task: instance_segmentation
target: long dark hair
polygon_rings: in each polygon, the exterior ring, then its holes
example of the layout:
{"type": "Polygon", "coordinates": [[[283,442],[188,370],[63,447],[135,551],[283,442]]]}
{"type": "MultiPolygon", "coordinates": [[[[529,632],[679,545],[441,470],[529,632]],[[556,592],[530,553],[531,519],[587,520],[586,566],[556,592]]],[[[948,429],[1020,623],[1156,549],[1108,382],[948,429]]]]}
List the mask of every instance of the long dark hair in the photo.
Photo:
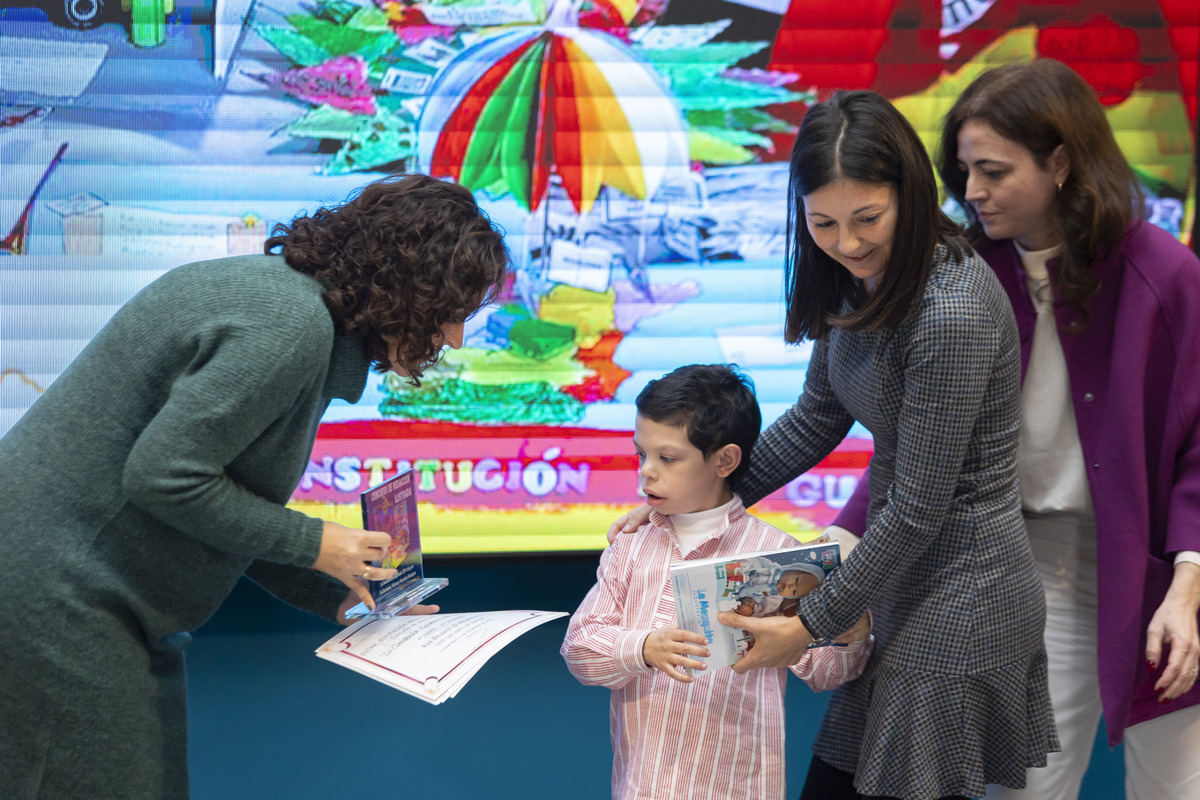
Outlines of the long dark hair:
{"type": "Polygon", "coordinates": [[[502,285],[511,260],[500,235],[467,188],[421,175],[390,176],[367,185],[340,206],[321,209],[286,224],[278,223],[264,246],[268,255],[278,247],[289,266],[316,279],[324,288],[324,300],[339,332],[364,340],[365,353],[378,370],[390,369],[388,341],[397,343],[397,360],[415,384],[441,352],[432,340],[444,324],[461,322],[493,299],[502,285]]]}
{"type": "Polygon", "coordinates": [[[786,308],[785,340],[791,343],[824,336],[833,326],[854,330],[892,329],[907,319],[917,306],[931,269],[934,251],[939,243],[946,244],[952,257],[961,259],[964,247],[958,226],[941,211],[932,166],[924,147],[909,122],[884,97],[870,91],[843,91],[809,109],[800,126],[790,162],[788,228],[789,251],[785,266],[786,308]],[[803,197],[841,180],[894,187],[897,197],[897,222],[888,262],[876,290],[868,296],[859,281],[815,243],[805,223],[803,197]]]}
{"type": "Polygon", "coordinates": [[[1055,200],[1054,211],[1064,252],[1052,279],[1060,296],[1087,318],[1087,303],[1101,287],[1091,268],[1093,263],[1111,253],[1119,245],[1129,224],[1144,213],[1144,197],[1133,171],[1120,150],[1095,92],[1078,74],[1060,62],[1050,59],[1039,59],[1026,64],[1002,66],[982,74],[960,96],[944,119],[937,167],[948,194],[962,206],[967,218],[967,239],[976,244],[987,240],[975,210],[965,200],[967,176],[958,163],[958,134],[965,123],[974,120],[988,124],[999,135],[1029,150],[1038,166],[1045,168],[1052,153],[1061,145],[1070,161],[1069,173],[1055,200]]]}

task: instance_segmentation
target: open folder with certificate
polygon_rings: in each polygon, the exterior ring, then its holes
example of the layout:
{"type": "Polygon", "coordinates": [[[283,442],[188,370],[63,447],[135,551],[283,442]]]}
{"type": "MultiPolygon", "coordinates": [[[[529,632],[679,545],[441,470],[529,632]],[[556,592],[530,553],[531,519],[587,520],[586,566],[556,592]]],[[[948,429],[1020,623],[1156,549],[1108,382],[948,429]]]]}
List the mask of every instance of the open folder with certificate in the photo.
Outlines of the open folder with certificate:
{"type": "Polygon", "coordinates": [[[387,532],[391,537],[389,548],[375,566],[398,571],[388,580],[367,581],[376,607],[372,610],[364,603],[357,604],[346,613],[348,619],[365,619],[397,616],[449,584],[446,578],[425,578],[423,568],[417,510],[415,479],[413,471],[409,469],[361,494],[363,525],[364,530],[387,532]]]}
{"type": "Polygon", "coordinates": [[[546,622],[566,616],[566,612],[514,610],[405,616],[361,620],[340,632],[316,650],[317,655],[435,705],[453,697],[490,658],[521,635],[546,622]]]}

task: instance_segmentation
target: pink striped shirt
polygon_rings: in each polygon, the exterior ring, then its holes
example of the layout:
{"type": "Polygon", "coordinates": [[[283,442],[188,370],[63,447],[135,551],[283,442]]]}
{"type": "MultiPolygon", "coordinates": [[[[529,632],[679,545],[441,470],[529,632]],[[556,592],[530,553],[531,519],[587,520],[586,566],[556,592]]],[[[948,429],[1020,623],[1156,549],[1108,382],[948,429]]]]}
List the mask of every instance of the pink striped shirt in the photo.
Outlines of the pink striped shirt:
{"type": "MultiPolygon", "coordinates": [[[[619,537],[601,556],[597,582],[571,619],[561,652],[571,673],[585,685],[602,685],[611,688],[610,729],[614,752],[612,798],[757,798],[773,800],[784,797],[784,701],[786,670],[761,668],[739,676],[729,668],[699,673],[691,684],[683,684],[646,665],[642,657],[643,643],[652,630],[675,625],[675,605],[668,575],[670,563],[794,546],[797,540],[748,514],[736,495],[724,522],[684,557],[668,518],[655,511],[646,527],[619,537]]],[[[824,647],[809,651],[790,669],[817,691],[833,688],[860,675],[873,648],[873,638],[842,647],[824,647]]]]}

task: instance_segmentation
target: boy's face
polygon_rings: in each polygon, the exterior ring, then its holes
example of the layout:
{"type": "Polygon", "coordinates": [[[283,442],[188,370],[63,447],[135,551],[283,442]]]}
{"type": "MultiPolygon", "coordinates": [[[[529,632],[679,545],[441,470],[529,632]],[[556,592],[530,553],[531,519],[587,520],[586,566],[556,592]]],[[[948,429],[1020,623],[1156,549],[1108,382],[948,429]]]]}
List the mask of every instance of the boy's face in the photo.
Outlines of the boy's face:
{"type": "Polygon", "coordinates": [[[665,514],[678,514],[709,510],[722,505],[732,499],[732,493],[718,467],[719,452],[707,459],[688,439],[686,430],[655,422],[638,414],[635,421],[634,444],[639,460],[639,488],[645,493],[647,504],[665,514]]]}
{"type": "Polygon", "coordinates": [[[783,597],[802,597],[814,589],[819,585],[819,580],[815,574],[800,570],[786,571],[781,575],[777,583],[777,595],[783,597]]]}

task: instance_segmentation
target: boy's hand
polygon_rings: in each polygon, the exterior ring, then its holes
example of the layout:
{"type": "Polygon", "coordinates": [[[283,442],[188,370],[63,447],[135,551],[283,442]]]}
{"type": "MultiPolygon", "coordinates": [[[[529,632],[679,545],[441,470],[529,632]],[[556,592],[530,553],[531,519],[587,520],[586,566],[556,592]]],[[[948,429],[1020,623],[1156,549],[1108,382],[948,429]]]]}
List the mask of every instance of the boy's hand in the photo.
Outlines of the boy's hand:
{"type": "Polygon", "coordinates": [[[834,642],[842,644],[858,641],[865,639],[870,635],[872,625],[868,611],[860,618],[852,628],[834,638],[834,642]]]}
{"type": "Polygon", "coordinates": [[[647,666],[658,669],[677,681],[687,683],[693,680],[691,676],[676,667],[704,670],[706,666],[704,662],[690,656],[708,657],[707,641],[703,635],[677,628],[655,629],[646,637],[643,647],[643,659],[647,666]]]}

